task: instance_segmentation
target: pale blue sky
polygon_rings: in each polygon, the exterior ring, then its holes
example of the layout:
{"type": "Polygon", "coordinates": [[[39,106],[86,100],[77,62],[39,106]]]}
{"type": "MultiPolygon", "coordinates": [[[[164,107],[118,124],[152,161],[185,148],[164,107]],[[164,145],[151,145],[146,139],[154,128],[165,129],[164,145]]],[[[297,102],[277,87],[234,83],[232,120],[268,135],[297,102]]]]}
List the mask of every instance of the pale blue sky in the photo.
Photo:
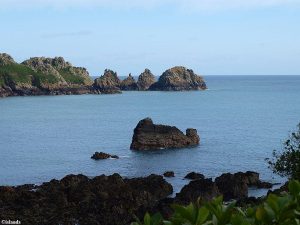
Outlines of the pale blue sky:
{"type": "Polygon", "coordinates": [[[32,56],[45,56],[49,57],[62,56],[76,66],[85,66],[93,77],[102,74],[106,67],[117,71],[119,75],[126,75],[130,72],[136,76],[146,68],[151,69],[155,75],[159,75],[166,69],[176,65],[181,65],[191,68],[199,74],[208,75],[222,74],[239,75],[300,74],[300,0],[168,0],[111,0],[51,0],[0,0],[0,24],[1,28],[0,43],[0,52],[7,52],[20,62],[32,56]]]}

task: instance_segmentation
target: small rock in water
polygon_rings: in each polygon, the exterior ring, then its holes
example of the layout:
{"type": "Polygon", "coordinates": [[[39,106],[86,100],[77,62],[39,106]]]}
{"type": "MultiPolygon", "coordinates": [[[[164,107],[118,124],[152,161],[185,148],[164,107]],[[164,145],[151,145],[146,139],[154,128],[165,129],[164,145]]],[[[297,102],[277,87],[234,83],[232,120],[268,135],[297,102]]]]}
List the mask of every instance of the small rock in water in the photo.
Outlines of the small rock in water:
{"type": "Polygon", "coordinates": [[[184,178],[193,180],[198,179],[205,179],[205,176],[202,174],[194,172],[191,172],[187,174],[184,178]]]}
{"type": "Polygon", "coordinates": [[[164,176],[165,177],[174,177],[175,175],[173,171],[167,171],[163,174],[164,176]]]}
{"type": "Polygon", "coordinates": [[[102,152],[95,152],[92,156],[91,158],[95,160],[98,160],[112,158],[116,159],[120,158],[116,155],[112,155],[102,152]]]}

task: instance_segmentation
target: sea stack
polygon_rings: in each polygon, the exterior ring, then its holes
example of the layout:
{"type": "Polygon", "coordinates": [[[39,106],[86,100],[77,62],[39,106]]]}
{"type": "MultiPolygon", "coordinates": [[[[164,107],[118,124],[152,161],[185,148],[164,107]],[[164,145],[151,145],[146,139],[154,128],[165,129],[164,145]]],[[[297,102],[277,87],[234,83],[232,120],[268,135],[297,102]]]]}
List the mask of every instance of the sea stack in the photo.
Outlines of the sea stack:
{"type": "Polygon", "coordinates": [[[132,141],[130,148],[133,150],[155,150],[160,149],[181,148],[190,147],[198,145],[200,141],[200,139],[197,133],[197,130],[191,128],[187,129],[185,134],[174,126],[163,125],[159,125],[153,124],[152,118],[145,118],[139,122],[134,130],[132,141]]]}
{"type": "Polygon", "coordinates": [[[200,76],[194,73],[193,70],[180,66],[177,66],[167,70],[161,75],[156,83],[152,84],[149,88],[149,90],[156,91],[177,91],[198,90],[204,90],[207,88],[204,79],[200,76]]]}

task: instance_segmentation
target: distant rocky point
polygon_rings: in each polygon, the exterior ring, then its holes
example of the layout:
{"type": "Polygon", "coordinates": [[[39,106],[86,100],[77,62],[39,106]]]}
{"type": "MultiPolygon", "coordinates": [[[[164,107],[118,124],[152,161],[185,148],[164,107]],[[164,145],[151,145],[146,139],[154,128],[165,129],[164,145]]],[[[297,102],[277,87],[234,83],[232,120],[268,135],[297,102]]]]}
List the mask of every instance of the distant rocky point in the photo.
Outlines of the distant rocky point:
{"type": "Polygon", "coordinates": [[[204,90],[207,88],[203,78],[201,76],[197,75],[190,69],[185,69],[187,68],[181,66],[177,66],[167,70],[159,77],[158,81],[153,84],[149,87],[149,90],[164,91],[174,91],[195,90],[204,90]]]}
{"type": "Polygon", "coordinates": [[[133,150],[155,150],[159,149],[182,148],[194,146],[199,145],[200,139],[195,129],[190,128],[186,130],[186,135],[181,131],[177,128],[173,126],[162,125],[158,125],[154,124],[151,118],[145,118],[139,122],[134,130],[132,141],[130,148],[133,150]]]}
{"type": "Polygon", "coordinates": [[[141,73],[136,81],[130,73],[125,80],[120,80],[116,72],[109,69],[104,70],[103,75],[93,81],[89,75],[88,71],[83,67],[74,67],[71,63],[66,61],[61,57],[50,58],[42,57],[34,57],[24,61],[20,64],[14,61],[12,57],[5,53],[0,53],[0,97],[13,96],[40,95],[98,94],[115,94],[124,91],[173,91],[196,90],[206,90],[206,85],[204,79],[200,76],[195,74],[192,70],[179,66],[167,70],[157,79],[148,68],[141,73]]]}

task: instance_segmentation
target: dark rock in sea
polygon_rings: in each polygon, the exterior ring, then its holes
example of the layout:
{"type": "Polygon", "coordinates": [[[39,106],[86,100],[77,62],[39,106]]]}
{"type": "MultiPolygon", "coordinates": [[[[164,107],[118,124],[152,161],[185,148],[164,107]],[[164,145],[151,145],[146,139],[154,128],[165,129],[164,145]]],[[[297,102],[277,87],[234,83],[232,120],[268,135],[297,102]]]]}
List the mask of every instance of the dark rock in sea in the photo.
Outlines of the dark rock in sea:
{"type": "Polygon", "coordinates": [[[139,75],[137,83],[138,89],[138,90],[143,91],[148,90],[150,86],[156,82],[156,78],[155,77],[151,72],[149,69],[145,69],[145,71],[139,75]]]}
{"type": "Polygon", "coordinates": [[[204,200],[210,200],[220,195],[220,193],[217,186],[215,182],[212,181],[212,179],[198,179],[192,181],[188,184],[183,187],[181,191],[177,194],[176,195],[175,200],[180,203],[187,204],[191,202],[196,202],[199,197],[204,200]]]}
{"type": "Polygon", "coordinates": [[[191,172],[187,174],[184,178],[192,180],[199,179],[205,179],[205,176],[203,174],[194,172],[191,172]]]}
{"type": "Polygon", "coordinates": [[[158,91],[174,91],[195,90],[204,90],[207,88],[204,79],[200,76],[194,73],[193,70],[180,66],[177,66],[167,70],[159,77],[158,81],[149,87],[149,90],[158,91]]]}
{"type": "Polygon", "coordinates": [[[130,148],[133,150],[154,150],[158,149],[179,148],[183,148],[188,147],[195,146],[199,144],[200,139],[197,133],[197,130],[193,129],[186,129],[186,136],[184,133],[174,126],[160,125],[153,124],[151,118],[146,118],[141,120],[138,124],[134,130],[132,141],[130,148]]]}
{"type": "Polygon", "coordinates": [[[160,200],[165,198],[173,192],[172,186],[164,180],[162,176],[152,175],[142,178],[124,179],[118,174],[114,174],[110,176],[101,175],[91,179],[82,175],[69,175],[61,180],[52,180],[41,185],[32,190],[30,186],[6,187],[0,187],[0,218],[22,221],[22,224],[36,224],[51,225],[55,224],[68,225],[93,225],[121,225],[128,224],[135,220],[134,215],[144,215],[147,209],[150,209],[157,205],[160,200]]]}
{"type": "Polygon", "coordinates": [[[120,79],[118,78],[117,73],[111,70],[107,69],[103,72],[105,73],[100,77],[94,80],[93,88],[99,93],[104,94],[110,94],[121,93],[121,91],[119,87],[121,83],[120,79]]]}
{"type": "Polygon", "coordinates": [[[120,158],[116,155],[112,155],[102,152],[95,152],[91,157],[91,158],[96,160],[105,159],[112,158],[116,159],[120,158]]]}
{"type": "Polygon", "coordinates": [[[125,79],[121,81],[120,85],[120,89],[126,91],[134,91],[138,90],[138,86],[135,80],[131,74],[129,74],[129,76],[125,79]]]}
{"type": "Polygon", "coordinates": [[[261,181],[257,183],[257,188],[262,189],[271,189],[273,186],[273,184],[268,182],[262,181],[261,181]]]}
{"type": "Polygon", "coordinates": [[[175,175],[174,171],[167,171],[163,174],[164,176],[165,177],[174,177],[175,175]]]}
{"type": "Polygon", "coordinates": [[[233,174],[229,173],[225,173],[215,179],[215,182],[219,190],[223,195],[225,201],[232,200],[230,199],[235,199],[237,200],[242,199],[248,197],[248,185],[246,181],[247,180],[241,179],[241,175],[239,173],[233,174]]]}

